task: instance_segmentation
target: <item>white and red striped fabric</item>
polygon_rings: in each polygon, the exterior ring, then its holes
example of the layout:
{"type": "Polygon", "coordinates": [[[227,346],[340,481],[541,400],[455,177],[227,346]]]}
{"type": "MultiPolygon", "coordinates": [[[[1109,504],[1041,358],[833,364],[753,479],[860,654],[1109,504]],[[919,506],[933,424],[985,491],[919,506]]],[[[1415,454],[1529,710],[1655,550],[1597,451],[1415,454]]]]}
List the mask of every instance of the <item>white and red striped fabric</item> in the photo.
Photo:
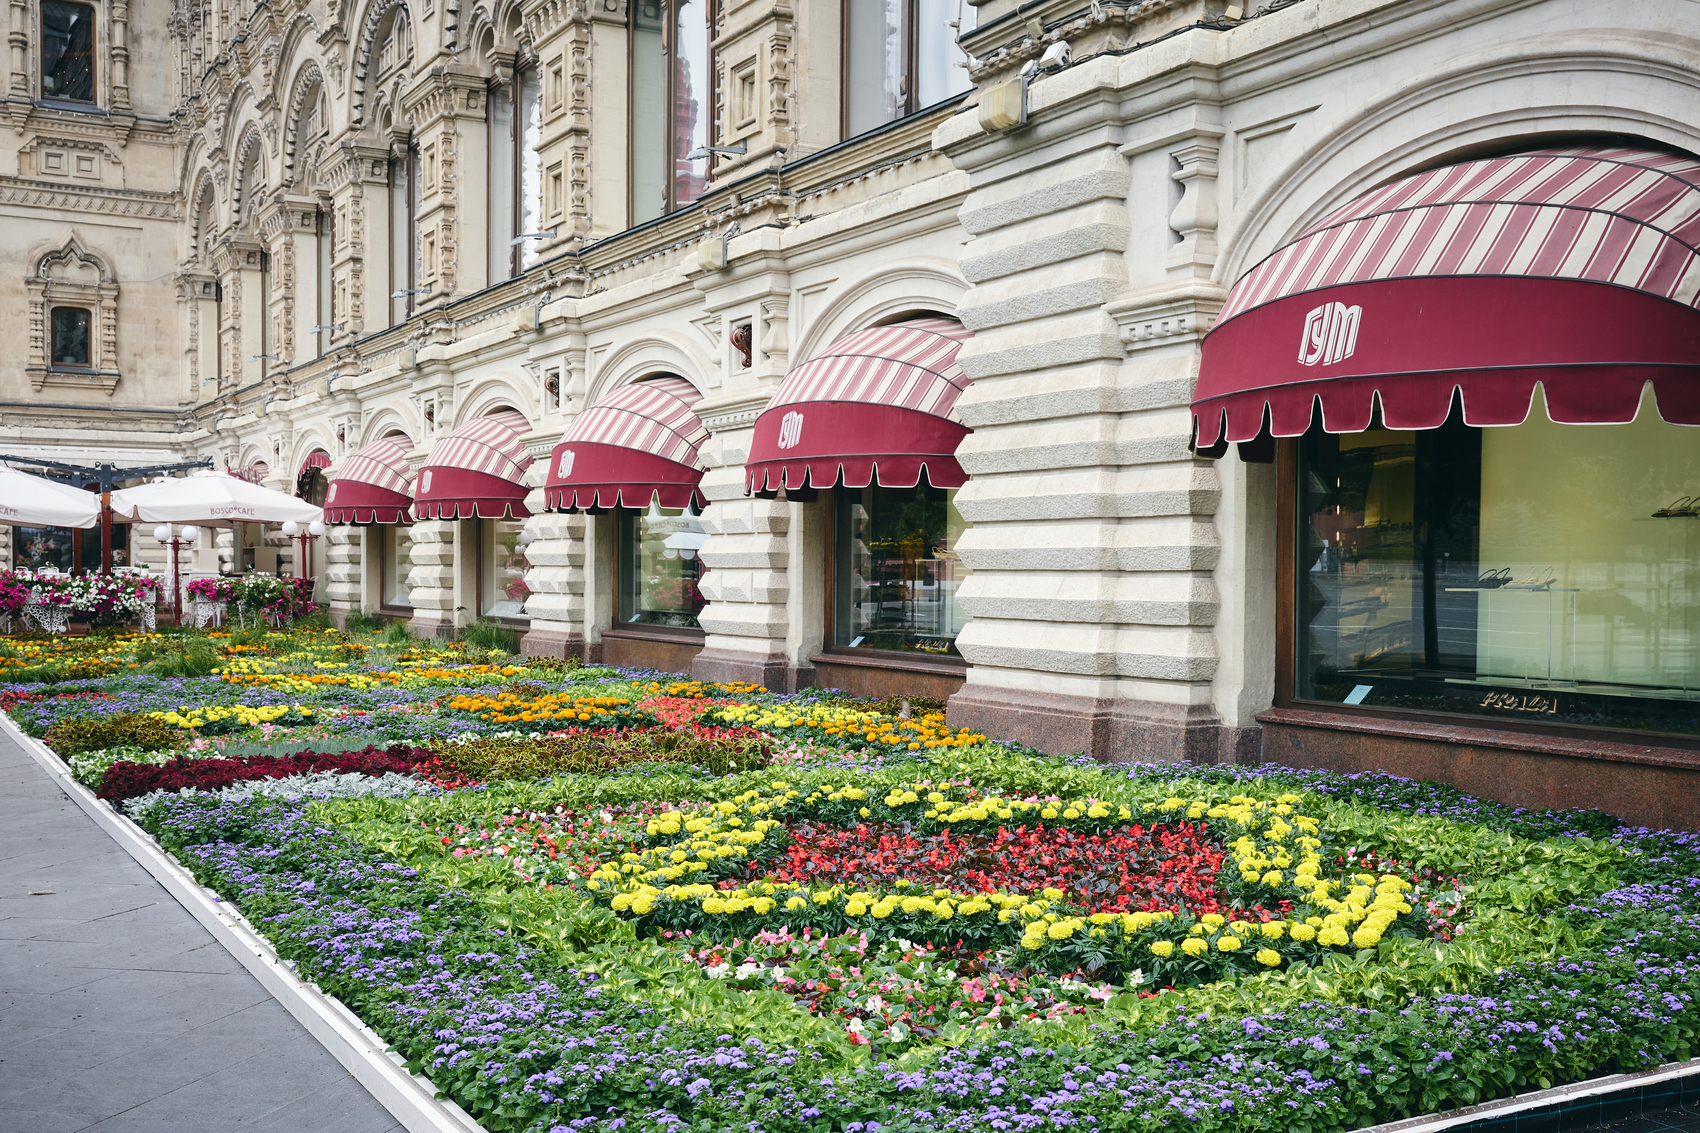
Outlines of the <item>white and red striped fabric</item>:
{"type": "Polygon", "coordinates": [[[705,469],[698,451],[710,435],[693,410],[703,395],[685,379],[671,375],[647,379],[619,388],[579,414],[560,444],[553,450],[546,488],[546,508],[557,511],[602,510],[620,505],[640,509],[656,498],[663,507],[682,508],[690,505],[705,469]]]}
{"type": "Polygon", "coordinates": [[[851,333],[790,371],[757,422],[746,471],[748,489],[757,492],[834,486],[862,487],[876,481],[884,486],[914,487],[924,469],[931,485],[957,488],[968,480],[953,454],[969,430],[950,418],[957,402],[972,381],[957,364],[957,352],[972,335],[958,321],[928,316],[851,333]]]}
{"type": "Polygon", "coordinates": [[[328,469],[331,464],[331,458],[325,450],[316,449],[304,459],[298,473],[298,479],[306,476],[313,469],[328,469]]]}
{"type": "Polygon", "coordinates": [[[531,427],[524,415],[509,409],[464,423],[433,446],[419,474],[414,495],[415,519],[500,518],[524,518],[530,515],[523,502],[527,493],[520,480],[535,458],[527,455],[521,436],[531,427]]]}
{"type": "Polygon", "coordinates": [[[337,524],[405,523],[410,521],[412,471],[407,458],[412,443],[405,438],[388,437],[371,442],[347,457],[328,487],[325,508],[326,522],[337,524]]]}
{"type": "Polygon", "coordinates": [[[1388,428],[1430,428],[1444,422],[1457,396],[1469,425],[1514,424],[1527,418],[1537,382],[1554,421],[1604,423],[1633,419],[1645,385],[1652,382],[1660,411],[1668,421],[1700,425],[1700,321],[1700,161],[1680,155],[1625,148],[1561,148],[1466,162],[1405,178],[1363,196],[1319,222],[1245,274],[1235,285],[1205,344],[1194,408],[1199,446],[1305,432],[1319,402],[1325,430],[1342,433],[1367,427],[1377,400],[1388,428]]]}

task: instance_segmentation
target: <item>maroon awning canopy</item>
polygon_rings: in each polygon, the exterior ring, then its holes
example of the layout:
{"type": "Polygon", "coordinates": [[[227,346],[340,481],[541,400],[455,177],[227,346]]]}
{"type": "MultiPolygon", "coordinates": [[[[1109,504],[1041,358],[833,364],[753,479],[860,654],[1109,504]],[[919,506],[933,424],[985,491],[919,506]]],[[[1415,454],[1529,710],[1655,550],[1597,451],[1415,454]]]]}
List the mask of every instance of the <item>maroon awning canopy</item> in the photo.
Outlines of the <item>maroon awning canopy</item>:
{"type": "Polygon", "coordinates": [[[524,415],[510,410],[468,421],[435,444],[420,471],[415,487],[413,512],[416,519],[503,518],[527,518],[530,514],[523,501],[527,493],[520,480],[534,459],[526,454],[520,437],[530,426],[524,415]]]}
{"type": "Polygon", "coordinates": [[[413,476],[406,457],[411,444],[406,439],[392,437],[374,441],[349,456],[328,487],[325,505],[325,521],[334,524],[394,524],[411,522],[410,509],[413,503],[410,487],[413,476]]]}
{"type": "Polygon", "coordinates": [[[1368,429],[1377,407],[1387,429],[1423,429],[1441,426],[1457,397],[1468,425],[1513,425],[1528,418],[1538,383],[1550,418],[1561,423],[1612,423],[1632,421],[1648,383],[1665,421],[1700,426],[1700,259],[1700,161],[1684,156],[1632,149],[1566,148],[1467,162],[1406,178],[1368,194],[1315,225],[1239,279],[1204,344],[1193,409],[1198,450],[1218,456],[1228,443],[1303,434],[1319,411],[1324,430],[1337,433],[1368,429]]]}
{"type": "Polygon", "coordinates": [[[887,487],[914,487],[924,472],[935,487],[959,487],[969,479],[954,456],[959,442],[971,431],[948,416],[971,380],[956,363],[958,350],[972,335],[955,320],[928,317],[875,327],[848,335],[791,371],[757,421],[746,467],[747,488],[754,493],[803,488],[864,487],[874,482],[887,487]]]}
{"type": "Polygon", "coordinates": [[[692,408],[703,396],[687,380],[674,376],[651,378],[621,387],[579,414],[560,444],[553,451],[545,491],[546,507],[551,511],[601,510],[619,506],[643,509],[655,498],[663,508],[684,508],[691,505],[704,472],[699,451],[710,435],[692,408]]]}

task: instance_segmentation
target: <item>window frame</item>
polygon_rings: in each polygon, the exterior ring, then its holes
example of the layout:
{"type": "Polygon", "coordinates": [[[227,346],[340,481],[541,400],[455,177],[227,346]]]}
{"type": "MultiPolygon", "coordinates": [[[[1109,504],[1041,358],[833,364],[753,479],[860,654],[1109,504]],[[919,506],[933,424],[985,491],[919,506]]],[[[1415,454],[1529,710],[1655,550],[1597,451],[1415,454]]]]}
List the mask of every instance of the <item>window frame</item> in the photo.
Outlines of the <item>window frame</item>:
{"type": "Polygon", "coordinates": [[[98,71],[99,49],[98,26],[100,14],[96,5],[75,0],[52,0],[55,7],[82,8],[88,12],[90,21],[89,66],[89,81],[90,93],[87,99],[75,98],[56,92],[47,92],[45,85],[47,80],[46,49],[48,38],[46,20],[48,3],[38,5],[37,22],[39,41],[36,56],[39,70],[38,97],[43,101],[74,104],[78,106],[99,107],[100,85],[98,71]]]}
{"type": "MultiPolygon", "coordinates": [[[[638,523],[647,513],[647,508],[632,508],[620,505],[612,509],[614,540],[614,585],[612,589],[612,630],[617,633],[630,633],[636,636],[683,638],[700,641],[706,636],[698,615],[691,615],[699,624],[692,626],[671,626],[635,621],[631,617],[644,612],[638,608],[636,578],[638,570],[638,523]]],[[[700,507],[694,514],[688,506],[684,512],[701,516],[700,507]]],[[[702,576],[699,568],[698,582],[702,576]]]]}
{"type": "MultiPolygon", "coordinates": [[[[661,9],[664,86],[662,97],[665,127],[661,132],[662,204],[658,220],[688,207],[702,196],[681,203],[677,189],[677,63],[679,43],[677,0],[655,0],[661,9]]],[[[718,58],[714,35],[718,8],[717,0],[701,0],[708,50],[707,67],[703,82],[703,119],[708,146],[719,144],[723,133],[719,128],[720,96],[718,77],[718,58]]],[[[637,152],[640,144],[636,115],[628,111],[626,164],[628,220],[627,228],[650,221],[638,219],[637,152]]],[[[627,107],[635,107],[638,69],[636,55],[638,6],[643,0],[633,0],[628,6],[626,26],[627,107]]],[[[704,193],[713,178],[715,155],[711,153],[705,160],[704,193]]]]}
{"type": "Polygon", "coordinates": [[[1700,751],[1700,736],[1571,723],[1553,723],[1439,710],[1346,704],[1301,698],[1296,695],[1298,629],[1296,619],[1298,578],[1296,569],[1300,524],[1298,475],[1301,438],[1275,438],[1276,507],[1274,519],[1276,529],[1274,690],[1271,708],[1338,716],[1439,725],[1518,736],[1632,744],[1641,748],[1669,748],[1700,751]]]}
{"type": "MultiPolygon", "coordinates": [[[[846,488],[840,483],[818,497],[824,506],[824,588],[822,654],[836,658],[860,658],[890,667],[933,671],[938,670],[965,671],[971,664],[960,652],[939,654],[915,650],[889,649],[865,646],[851,646],[839,639],[839,514],[850,493],[860,493],[861,488],[846,488]]],[[[924,476],[915,486],[932,483],[924,476]]]]}
{"type": "MultiPolygon", "coordinates": [[[[905,86],[903,107],[900,113],[886,121],[853,133],[851,125],[851,10],[854,0],[840,0],[840,141],[846,141],[868,134],[934,107],[960,99],[973,90],[973,83],[932,102],[922,102],[920,93],[921,37],[920,12],[921,0],[903,0],[903,35],[905,40],[903,81],[905,86]]],[[[968,7],[964,5],[959,8],[959,22],[963,19],[968,7]]],[[[952,40],[963,34],[959,26],[952,40]]]]}
{"type": "MultiPolygon", "coordinates": [[[[524,229],[524,210],[526,145],[524,107],[527,76],[541,84],[537,57],[526,48],[515,59],[509,79],[492,78],[487,84],[487,91],[500,89],[507,95],[509,111],[508,137],[503,143],[509,155],[509,233],[499,238],[510,241],[507,251],[508,280],[524,274],[526,242],[511,243],[524,229]]],[[[498,142],[492,131],[493,99],[486,97],[487,143],[493,158],[498,142]]],[[[487,197],[494,193],[495,164],[493,159],[485,171],[487,197]]],[[[498,239],[493,225],[487,222],[488,239],[498,239]]],[[[542,108],[542,90],[538,86],[540,119],[542,108]]],[[[489,279],[489,285],[504,282],[499,279],[489,279]]],[[[539,218],[543,212],[541,200],[538,204],[539,218]]]]}
{"type": "Polygon", "coordinates": [[[97,324],[95,311],[89,307],[78,303],[56,303],[48,307],[49,343],[49,368],[54,370],[88,372],[95,369],[94,360],[95,353],[93,340],[97,324]],[[84,338],[83,346],[84,360],[80,362],[62,362],[58,360],[59,346],[59,329],[56,316],[61,311],[75,312],[82,315],[84,338]]]}

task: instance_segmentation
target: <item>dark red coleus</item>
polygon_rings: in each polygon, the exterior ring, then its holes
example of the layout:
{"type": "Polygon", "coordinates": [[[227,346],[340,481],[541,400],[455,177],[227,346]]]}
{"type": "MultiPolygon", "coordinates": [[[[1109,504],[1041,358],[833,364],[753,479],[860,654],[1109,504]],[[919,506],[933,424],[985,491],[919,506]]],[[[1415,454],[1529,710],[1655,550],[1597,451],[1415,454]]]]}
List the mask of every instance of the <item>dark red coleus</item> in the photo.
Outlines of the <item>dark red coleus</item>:
{"type": "Polygon", "coordinates": [[[284,756],[261,756],[233,759],[192,759],[180,757],[162,765],[116,762],[105,771],[97,796],[115,802],[161,790],[180,790],[186,787],[207,791],[218,790],[242,781],[278,778],[323,771],[377,775],[415,772],[419,761],[432,755],[428,749],[400,748],[386,750],[371,746],[359,751],[334,753],[302,752],[284,756]]]}

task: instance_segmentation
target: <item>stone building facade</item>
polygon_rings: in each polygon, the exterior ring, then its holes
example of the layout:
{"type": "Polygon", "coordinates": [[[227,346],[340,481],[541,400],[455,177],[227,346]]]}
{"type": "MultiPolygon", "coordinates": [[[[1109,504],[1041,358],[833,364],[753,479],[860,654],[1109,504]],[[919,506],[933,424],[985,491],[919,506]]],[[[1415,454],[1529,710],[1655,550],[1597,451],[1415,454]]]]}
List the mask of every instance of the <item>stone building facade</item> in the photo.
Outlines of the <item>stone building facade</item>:
{"type": "MultiPolygon", "coordinates": [[[[1312,224],[1380,185],[1447,164],[1561,144],[1700,153],[1693,4],[1680,0],[1625,5],[1573,0],[1226,0],[725,1],[507,0],[105,0],[91,4],[14,3],[9,117],[18,172],[1,174],[8,329],[25,350],[1,360],[0,437],[14,454],[138,464],[200,457],[288,491],[322,491],[363,447],[390,438],[415,474],[456,430],[497,413],[523,416],[520,504],[494,515],[330,527],[308,563],[334,613],[407,617],[419,633],[447,634],[482,616],[515,626],[525,648],[792,688],[817,685],[948,698],[952,721],[1049,749],[1113,757],[1399,766],[1532,803],[1571,800],[1605,789],[1617,810],[1696,825],[1692,735],[1453,712],[1376,714],[1360,702],[1334,707],[1294,694],[1289,465],[1196,451],[1192,407],[1206,337],[1237,280],[1312,224]],[[879,525],[912,500],[877,477],[859,498],[845,481],[754,492],[746,469],[763,414],[795,369],[862,331],[923,319],[960,322],[959,487],[930,478],[913,551],[879,525]],[[548,510],[554,452],[584,413],[633,383],[680,379],[702,431],[694,505],[548,510]],[[87,353],[53,361],[57,309],[87,310],[87,353]],[[855,629],[893,605],[946,620],[904,637],[855,629]],[[653,578],[696,589],[688,604],[639,618],[653,578]]],[[[280,535],[238,530],[206,535],[201,570],[291,558],[280,535]]],[[[1690,677],[1700,664],[1698,625],[1680,645],[1690,677]]],[[[1689,581],[1672,593],[1682,621],[1696,599],[1689,581]]]]}

